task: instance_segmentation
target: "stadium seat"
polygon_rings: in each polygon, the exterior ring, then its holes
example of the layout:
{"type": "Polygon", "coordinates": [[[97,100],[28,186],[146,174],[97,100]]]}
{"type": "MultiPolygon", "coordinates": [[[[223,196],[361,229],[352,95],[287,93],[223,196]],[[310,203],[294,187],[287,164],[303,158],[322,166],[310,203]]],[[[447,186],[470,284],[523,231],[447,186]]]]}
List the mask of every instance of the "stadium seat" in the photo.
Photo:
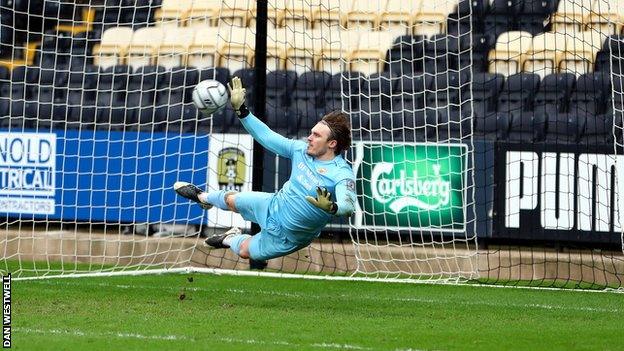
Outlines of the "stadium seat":
{"type": "Polygon", "coordinates": [[[459,110],[456,108],[451,106],[449,107],[437,110],[437,119],[435,125],[435,134],[438,142],[459,142],[464,140],[473,134],[471,113],[469,109],[463,109],[459,110]]]}
{"type": "Polygon", "coordinates": [[[588,30],[594,30],[607,35],[612,35],[619,34],[623,28],[624,6],[624,1],[619,0],[613,1],[602,1],[598,0],[593,2],[591,12],[584,20],[588,30]]]}
{"type": "Polygon", "coordinates": [[[489,0],[460,0],[455,10],[448,16],[447,23],[447,33],[453,35],[460,36],[471,32],[476,33],[483,33],[484,29],[483,20],[489,6],[489,0]]]}
{"type": "Polygon", "coordinates": [[[367,75],[375,73],[382,72],[384,68],[386,58],[386,54],[392,45],[394,38],[402,34],[398,32],[388,31],[380,32],[382,31],[364,32],[360,32],[360,38],[358,42],[358,47],[350,51],[348,58],[348,70],[361,72],[367,75]]]}
{"type": "Polygon", "coordinates": [[[290,96],[296,85],[297,79],[297,74],[293,71],[286,71],[282,70],[280,71],[273,71],[268,73],[266,79],[266,93],[267,105],[283,107],[288,107],[290,103],[290,96]]]}
{"type": "Polygon", "coordinates": [[[414,18],[413,30],[413,34],[418,35],[431,36],[438,33],[444,33],[446,30],[446,24],[448,15],[454,11],[457,5],[458,1],[438,0],[426,0],[421,3],[420,9],[416,14],[414,18]]]}
{"type": "MultiPolygon", "coordinates": [[[[323,70],[331,73],[350,70],[348,62],[346,67],[344,67],[343,60],[349,60],[352,51],[357,50],[362,32],[357,30],[353,31],[343,31],[337,32],[339,40],[323,41],[320,52],[316,56],[317,61],[315,65],[316,70],[323,70]]],[[[375,51],[379,54],[379,48],[375,51]]]]}
{"type": "Polygon", "coordinates": [[[312,11],[318,7],[315,6],[320,6],[320,0],[313,1],[299,2],[287,1],[285,10],[282,15],[282,22],[277,25],[280,27],[292,28],[293,31],[298,32],[304,32],[312,29],[313,18],[312,11]]]}
{"type": "Polygon", "coordinates": [[[331,78],[329,73],[322,71],[309,71],[311,72],[306,72],[298,77],[295,88],[291,96],[293,105],[300,101],[312,102],[315,108],[320,106],[321,96],[325,92],[331,78]]]}
{"type": "MultiPolygon", "coordinates": [[[[207,27],[203,28],[197,29],[192,44],[189,45],[186,63],[188,66],[192,66],[200,68],[207,67],[214,67],[216,63],[215,55],[217,48],[217,40],[219,40],[219,28],[215,27],[207,27]]],[[[229,38],[223,38],[224,41],[229,38]]]]}
{"type": "MultiPolygon", "coordinates": [[[[488,68],[488,56],[489,52],[495,44],[496,38],[493,34],[485,34],[473,33],[471,38],[462,37],[461,40],[466,42],[472,46],[472,61],[466,61],[464,57],[460,56],[460,67],[469,67],[470,63],[472,62],[474,72],[487,72],[488,68]]],[[[462,43],[462,47],[466,45],[462,43]]]]}
{"type": "Polygon", "coordinates": [[[532,73],[520,73],[509,76],[503,85],[503,88],[498,97],[497,106],[497,111],[509,113],[519,111],[527,111],[531,110],[534,96],[538,88],[539,82],[539,76],[532,73]]]}
{"type": "Polygon", "coordinates": [[[339,41],[339,37],[331,32],[324,31],[321,29],[307,29],[303,32],[295,32],[289,35],[285,53],[286,60],[284,65],[285,69],[296,71],[298,74],[302,74],[306,71],[314,70],[321,54],[324,43],[335,41],[339,41]]]}
{"type": "MultiPolygon", "coordinates": [[[[426,41],[424,68],[428,72],[442,72],[448,69],[457,70],[461,68],[466,68],[460,63],[470,63],[470,44],[469,40],[461,40],[456,36],[441,34],[436,34],[426,41]]],[[[465,39],[469,39],[467,36],[465,39]]]]}
{"type": "Polygon", "coordinates": [[[585,127],[580,139],[580,143],[587,145],[604,145],[612,147],[614,142],[613,127],[614,129],[614,114],[610,113],[595,115],[589,115],[585,117],[585,127]]]}
{"type": "Polygon", "coordinates": [[[601,114],[604,110],[606,96],[610,96],[611,92],[611,84],[609,74],[605,72],[595,72],[593,73],[587,73],[579,76],[576,82],[576,85],[570,96],[570,100],[568,110],[570,112],[585,112],[593,114],[601,114]]]}
{"type": "MultiPolygon", "coordinates": [[[[619,51],[620,49],[624,50],[624,41],[620,35],[611,35],[613,36],[606,37],[602,45],[601,50],[597,52],[596,57],[594,68],[594,71],[611,71],[611,62],[613,58],[617,59],[617,56],[612,56],[612,53],[624,52],[624,51],[619,51]]],[[[614,67],[616,70],[618,69],[617,65],[619,60],[614,60],[614,67]]],[[[618,73],[620,71],[615,71],[618,73]]]]}
{"type": "MultiPolygon", "coordinates": [[[[287,50],[295,43],[301,41],[301,39],[297,40],[293,40],[292,38],[295,33],[282,29],[276,29],[272,27],[267,27],[267,55],[266,65],[268,71],[281,70],[285,69],[286,65],[287,50]]],[[[305,37],[308,33],[300,33],[300,37],[305,37]]],[[[313,67],[312,59],[310,59],[311,63],[308,67],[313,67]]],[[[305,70],[306,67],[298,67],[301,70],[305,70]]],[[[293,67],[297,67],[298,65],[292,65],[293,67]]]]}
{"type": "Polygon", "coordinates": [[[94,64],[98,65],[105,68],[123,63],[134,33],[131,27],[114,27],[106,30],[102,35],[100,44],[94,46],[93,50],[94,60],[94,64]]]}
{"type": "Polygon", "coordinates": [[[195,30],[193,29],[184,27],[180,28],[175,27],[167,29],[161,42],[156,49],[156,55],[155,64],[162,66],[169,69],[178,66],[186,65],[186,54],[189,50],[189,48],[194,42],[195,30]]]}
{"type": "Polygon", "coordinates": [[[464,74],[453,71],[449,71],[444,73],[440,73],[436,75],[432,82],[431,90],[425,94],[425,107],[437,109],[449,107],[451,105],[459,107],[461,93],[466,91],[469,87],[466,83],[468,82],[468,77],[464,74]]]}
{"type": "Polygon", "coordinates": [[[585,128],[586,120],[586,114],[570,113],[551,113],[547,115],[545,140],[546,143],[559,145],[562,144],[577,144],[580,140],[585,128]]]}
{"type": "Polygon", "coordinates": [[[532,44],[530,49],[526,53],[522,68],[523,71],[535,73],[543,77],[556,72],[559,66],[559,63],[565,51],[569,41],[569,36],[563,33],[555,33],[549,32],[536,35],[532,40],[532,44]]]}
{"type": "Polygon", "coordinates": [[[229,37],[221,43],[216,52],[216,66],[221,67],[227,67],[232,71],[233,71],[243,68],[251,67],[253,62],[255,46],[255,34],[249,28],[239,27],[232,27],[229,34],[229,37]]]}
{"type": "MultiPolygon", "coordinates": [[[[533,119],[533,113],[521,111],[515,111],[511,113],[502,113],[510,118],[509,131],[507,137],[507,141],[517,143],[534,143],[540,136],[544,135],[545,125],[546,120],[533,119]]],[[[500,118],[506,118],[501,116],[500,118]]]]}
{"type": "Polygon", "coordinates": [[[489,73],[500,73],[506,76],[518,73],[521,69],[525,53],[530,50],[532,43],[532,38],[531,33],[516,31],[502,33],[497,39],[495,48],[489,53],[489,73]]]}
{"type": "Polygon", "coordinates": [[[368,91],[363,94],[366,95],[379,97],[381,104],[382,108],[386,109],[390,109],[392,97],[396,92],[396,86],[400,78],[393,77],[389,72],[383,72],[381,73],[377,73],[370,75],[365,88],[368,91]]]}
{"type": "Polygon", "coordinates": [[[474,133],[485,138],[485,139],[490,141],[499,140],[503,141],[507,140],[510,128],[510,118],[508,114],[504,113],[498,113],[494,112],[478,118],[475,117],[474,124],[474,133]]]}
{"type": "Polygon", "coordinates": [[[227,26],[232,26],[245,27],[250,23],[250,18],[255,17],[255,2],[243,2],[239,0],[223,0],[221,3],[221,8],[220,15],[215,24],[218,27],[222,25],[227,26]],[[218,22],[223,20],[223,23],[218,22]]]}
{"type": "Polygon", "coordinates": [[[132,41],[128,47],[127,54],[126,64],[132,67],[135,69],[142,66],[153,64],[157,49],[165,36],[165,29],[161,27],[143,27],[145,28],[140,28],[135,31],[132,37],[132,41]]]}
{"type": "Polygon", "coordinates": [[[559,63],[559,72],[569,72],[577,74],[577,75],[593,71],[596,54],[601,48],[605,38],[601,33],[594,31],[587,31],[585,32],[575,33],[566,46],[566,50],[559,63]]]}
{"type": "Polygon", "coordinates": [[[194,0],[191,8],[186,12],[186,26],[198,30],[210,26],[214,26],[217,21],[221,7],[222,0],[194,0]]]}
{"type": "Polygon", "coordinates": [[[274,131],[281,135],[287,136],[296,133],[297,126],[289,126],[288,120],[289,110],[280,106],[276,106],[268,105],[266,108],[267,125],[274,131]]]}
{"type": "Polygon", "coordinates": [[[434,77],[430,75],[420,75],[411,77],[407,76],[401,78],[396,89],[402,93],[402,95],[393,98],[393,105],[397,103],[397,100],[403,100],[407,102],[411,101],[415,109],[421,109],[425,107],[426,96],[432,88],[434,77]]]}
{"type": "Polygon", "coordinates": [[[379,26],[381,30],[395,30],[400,31],[402,30],[409,34],[413,33],[413,25],[414,15],[420,11],[421,5],[421,0],[404,1],[406,2],[400,1],[388,0],[384,11],[380,11],[379,26]]]}
{"type": "Polygon", "coordinates": [[[387,69],[394,75],[412,75],[415,73],[422,73],[424,70],[424,53],[426,41],[424,36],[401,35],[403,36],[397,36],[388,53],[388,65],[387,69]]]}
{"type": "Polygon", "coordinates": [[[488,114],[496,111],[497,97],[502,88],[504,81],[504,76],[500,74],[482,73],[475,73],[472,80],[472,89],[473,109],[475,118],[484,118],[488,114]]]}
{"type": "Polygon", "coordinates": [[[547,28],[549,22],[548,19],[556,9],[558,0],[523,0],[522,7],[520,13],[518,16],[518,30],[528,32],[533,35],[537,35],[544,32],[547,28]]]}
{"type": "MultiPolygon", "coordinates": [[[[322,92],[320,104],[322,106],[342,106],[342,98],[343,98],[341,89],[342,81],[342,73],[336,73],[329,78],[328,84],[326,90],[322,92]]],[[[349,105],[348,103],[345,105],[349,105]]]]}
{"type": "Polygon", "coordinates": [[[405,109],[401,113],[402,120],[401,127],[403,128],[397,131],[401,134],[396,135],[399,140],[412,141],[420,142],[436,140],[435,133],[435,127],[437,120],[437,111],[433,110],[419,110],[413,111],[405,109]]]}
{"type": "Polygon", "coordinates": [[[521,10],[522,1],[518,0],[491,0],[489,5],[487,14],[484,17],[484,33],[492,33],[497,36],[505,32],[516,30],[516,18],[521,10]]]}
{"type": "Polygon", "coordinates": [[[154,14],[154,19],[156,24],[163,27],[177,27],[186,21],[188,13],[193,6],[194,0],[163,0],[162,5],[154,14]]]}
{"type": "Polygon", "coordinates": [[[346,26],[348,29],[371,30],[375,30],[379,29],[380,15],[385,12],[388,1],[389,0],[367,1],[353,0],[351,6],[349,6],[346,12],[346,26]]]}
{"type": "Polygon", "coordinates": [[[349,1],[345,4],[343,0],[314,0],[309,4],[312,8],[312,28],[337,28],[339,27],[346,28],[346,14],[352,4],[353,3],[349,1]]]}
{"type": "Polygon", "coordinates": [[[565,112],[570,93],[572,90],[576,79],[573,73],[557,73],[548,75],[543,79],[534,99],[534,110],[543,110],[549,112],[565,112]]]}
{"type": "Polygon", "coordinates": [[[565,33],[570,34],[582,31],[585,24],[584,21],[591,12],[593,0],[560,0],[557,9],[556,13],[554,13],[551,20],[552,24],[552,30],[555,32],[565,33]]]}

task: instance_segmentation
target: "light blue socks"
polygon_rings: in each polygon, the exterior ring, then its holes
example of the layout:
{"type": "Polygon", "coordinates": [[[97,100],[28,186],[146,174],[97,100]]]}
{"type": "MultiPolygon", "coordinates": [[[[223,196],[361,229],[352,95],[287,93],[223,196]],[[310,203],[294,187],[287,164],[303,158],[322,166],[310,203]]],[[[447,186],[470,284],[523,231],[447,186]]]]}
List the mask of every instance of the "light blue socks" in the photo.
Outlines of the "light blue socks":
{"type": "Polygon", "coordinates": [[[218,191],[215,191],[207,193],[204,193],[200,195],[202,200],[214,206],[223,210],[229,210],[229,209],[225,201],[225,196],[227,192],[228,191],[222,190],[218,191]]]}

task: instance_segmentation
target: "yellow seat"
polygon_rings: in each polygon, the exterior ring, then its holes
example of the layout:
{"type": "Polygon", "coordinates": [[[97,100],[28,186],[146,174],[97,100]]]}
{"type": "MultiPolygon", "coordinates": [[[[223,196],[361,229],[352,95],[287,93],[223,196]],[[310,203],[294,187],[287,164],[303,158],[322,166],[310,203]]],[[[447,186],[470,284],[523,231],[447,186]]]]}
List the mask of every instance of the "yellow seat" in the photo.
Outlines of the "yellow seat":
{"type": "Polygon", "coordinates": [[[586,28],[588,30],[596,30],[607,35],[611,35],[618,34],[622,30],[624,18],[624,0],[611,0],[607,2],[600,0],[595,0],[592,6],[591,13],[585,18],[586,28]]]}
{"type": "Polygon", "coordinates": [[[180,27],[175,28],[168,28],[165,32],[163,39],[156,51],[156,60],[155,64],[168,68],[186,65],[186,56],[190,47],[194,41],[195,32],[194,28],[180,27]]]}
{"type": "Polygon", "coordinates": [[[607,36],[597,31],[586,31],[584,32],[576,33],[576,35],[570,39],[566,46],[566,50],[559,63],[559,72],[570,72],[579,75],[593,71],[594,64],[597,53],[600,49],[606,37],[607,36]]]}
{"type": "Polygon", "coordinates": [[[186,17],[186,26],[188,27],[200,29],[209,26],[215,26],[221,9],[221,0],[194,0],[193,5],[188,11],[186,17]]]}
{"type": "Polygon", "coordinates": [[[128,48],[127,55],[126,64],[133,67],[135,69],[142,66],[151,65],[155,63],[157,49],[160,45],[165,35],[165,28],[161,27],[144,27],[135,31],[131,43],[128,48]]]}
{"type": "Polygon", "coordinates": [[[219,27],[205,27],[200,29],[196,30],[193,42],[189,47],[187,57],[186,64],[189,66],[193,66],[201,68],[212,67],[216,66],[216,54],[218,42],[227,40],[229,38],[223,36],[230,32],[225,30],[224,29],[222,34],[219,33],[219,27]]]}
{"type": "Polygon", "coordinates": [[[380,21],[380,30],[390,30],[403,29],[407,35],[413,32],[414,21],[417,13],[421,12],[422,3],[421,0],[401,1],[403,0],[388,0],[386,10],[381,14],[380,21]]]}
{"type": "Polygon", "coordinates": [[[288,28],[275,28],[270,25],[267,29],[267,70],[273,71],[274,70],[283,70],[285,66],[286,62],[287,48],[292,45],[291,38],[294,33],[288,28]]]}
{"type": "Polygon", "coordinates": [[[295,71],[299,74],[316,69],[316,64],[320,56],[321,51],[325,42],[338,41],[340,37],[336,34],[333,38],[332,33],[328,33],[320,29],[309,29],[303,32],[295,32],[289,39],[289,46],[286,53],[286,65],[285,69],[295,71]]]}
{"type": "Polygon", "coordinates": [[[131,27],[116,27],[107,29],[102,35],[100,44],[94,46],[93,52],[94,58],[94,64],[98,65],[105,68],[119,64],[123,64],[128,48],[130,45],[134,33],[131,27]]]}
{"type": "Polygon", "coordinates": [[[315,55],[317,62],[316,60],[315,66],[317,70],[326,71],[332,74],[339,72],[348,70],[349,68],[347,63],[349,59],[349,54],[354,50],[358,48],[359,40],[362,35],[362,32],[357,30],[350,31],[342,30],[334,33],[338,34],[337,40],[333,40],[322,41],[320,51],[315,55]]]}
{"type": "Polygon", "coordinates": [[[520,31],[509,31],[501,34],[498,38],[494,49],[489,52],[489,71],[492,73],[499,73],[508,76],[519,72],[521,68],[526,53],[531,49],[533,36],[528,32],[520,31]]]}
{"type": "Polygon", "coordinates": [[[255,1],[227,0],[223,0],[222,2],[220,14],[216,26],[229,26],[244,27],[248,26],[249,21],[252,16],[252,13],[255,18],[256,5],[255,7],[255,1]]]}
{"type": "Polygon", "coordinates": [[[399,36],[404,32],[402,30],[398,31],[382,31],[360,32],[361,36],[358,43],[358,47],[350,52],[348,56],[348,71],[357,71],[367,75],[382,72],[386,61],[385,60],[387,51],[391,47],[395,37],[399,36]]]}
{"type": "MultiPolygon", "coordinates": [[[[239,69],[248,68],[252,67],[255,53],[255,35],[250,28],[242,27],[225,27],[227,28],[226,32],[229,32],[227,39],[222,37],[225,41],[219,40],[216,55],[216,65],[220,67],[227,67],[233,72],[239,69]]],[[[222,29],[220,33],[224,32],[222,29]]]]}
{"type": "Polygon", "coordinates": [[[346,28],[346,18],[352,4],[350,1],[332,0],[315,0],[319,2],[319,5],[314,7],[312,14],[312,28],[340,28],[338,27],[346,28]]]}
{"type": "Polygon", "coordinates": [[[187,16],[193,5],[193,0],[163,0],[161,8],[154,12],[154,18],[157,25],[168,27],[174,27],[181,26],[186,20],[187,16]]]}
{"type": "Polygon", "coordinates": [[[552,15],[552,31],[570,34],[582,31],[585,24],[585,20],[590,14],[593,0],[561,0],[558,5],[557,12],[552,15]]]}
{"type": "Polygon", "coordinates": [[[446,29],[446,23],[448,15],[453,12],[457,6],[458,0],[426,0],[422,2],[419,10],[414,19],[414,23],[413,34],[429,36],[440,33],[444,33],[446,29]]]}
{"type": "Polygon", "coordinates": [[[536,73],[542,78],[549,74],[555,73],[556,71],[562,56],[566,49],[568,37],[563,33],[558,33],[548,32],[546,33],[539,34],[534,37],[533,36],[531,48],[525,53],[525,58],[523,61],[523,71],[536,73]]]}
{"type": "Polygon", "coordinates": [[[358,28],[366,30],[376,30],[379,28],[380,16],[385,10],[387,5],[388,0],[367,1],[353,0],[351,7],[347,14],[346,24],[348,29],[356,29],[358,28]]]}
{"type": "Polygon", "coordinates": [[[313,28],[312,27],[313,21],[312,10],[320,5],[320,0],[302,1],[295,1],[291,0],[286,3],[286,7],[282,19],[281,27],[286,27],[290,28],[294,31],[299,32],[313,28]]]}

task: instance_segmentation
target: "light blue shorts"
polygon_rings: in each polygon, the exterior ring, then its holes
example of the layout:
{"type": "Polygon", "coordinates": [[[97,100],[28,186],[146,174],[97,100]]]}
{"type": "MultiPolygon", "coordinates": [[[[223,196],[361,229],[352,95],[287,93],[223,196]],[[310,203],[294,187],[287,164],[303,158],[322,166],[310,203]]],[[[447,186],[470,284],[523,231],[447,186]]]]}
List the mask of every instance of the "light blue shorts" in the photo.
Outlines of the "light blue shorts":
{"type": "Polygon", "coordinates": [[[235,195],[235,207],[244,219],[250,221],[257,223],[261,229],[259,233],[251,237],[248,248],[250,257],[255,260],[266,260],[287,255],[300,249],[307,246],[307,244],[296,243],[288,239],[287,230],[283,228],[278,221],[268,214],[274,195],[273,193],[255,192],[242,192],[235,195]]]}

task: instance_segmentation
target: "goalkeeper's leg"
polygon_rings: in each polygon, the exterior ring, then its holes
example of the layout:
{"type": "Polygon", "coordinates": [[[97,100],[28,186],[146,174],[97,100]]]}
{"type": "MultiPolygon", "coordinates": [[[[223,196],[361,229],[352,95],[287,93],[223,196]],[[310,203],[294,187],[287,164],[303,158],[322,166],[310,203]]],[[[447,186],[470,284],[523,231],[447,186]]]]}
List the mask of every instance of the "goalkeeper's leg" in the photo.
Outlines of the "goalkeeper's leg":
{"type": "Polygon", "coordinates": [[[236,192],[227,191],[223,190],[211,192],[205,192],[193,184],[179,181],[174,184],[174,190],[181,196],[198,203],[203,208],[207,210],[215,206],[219,209],[236,211],[236,209],[228,206],[225,198],[236,193],[236,192]]]}

